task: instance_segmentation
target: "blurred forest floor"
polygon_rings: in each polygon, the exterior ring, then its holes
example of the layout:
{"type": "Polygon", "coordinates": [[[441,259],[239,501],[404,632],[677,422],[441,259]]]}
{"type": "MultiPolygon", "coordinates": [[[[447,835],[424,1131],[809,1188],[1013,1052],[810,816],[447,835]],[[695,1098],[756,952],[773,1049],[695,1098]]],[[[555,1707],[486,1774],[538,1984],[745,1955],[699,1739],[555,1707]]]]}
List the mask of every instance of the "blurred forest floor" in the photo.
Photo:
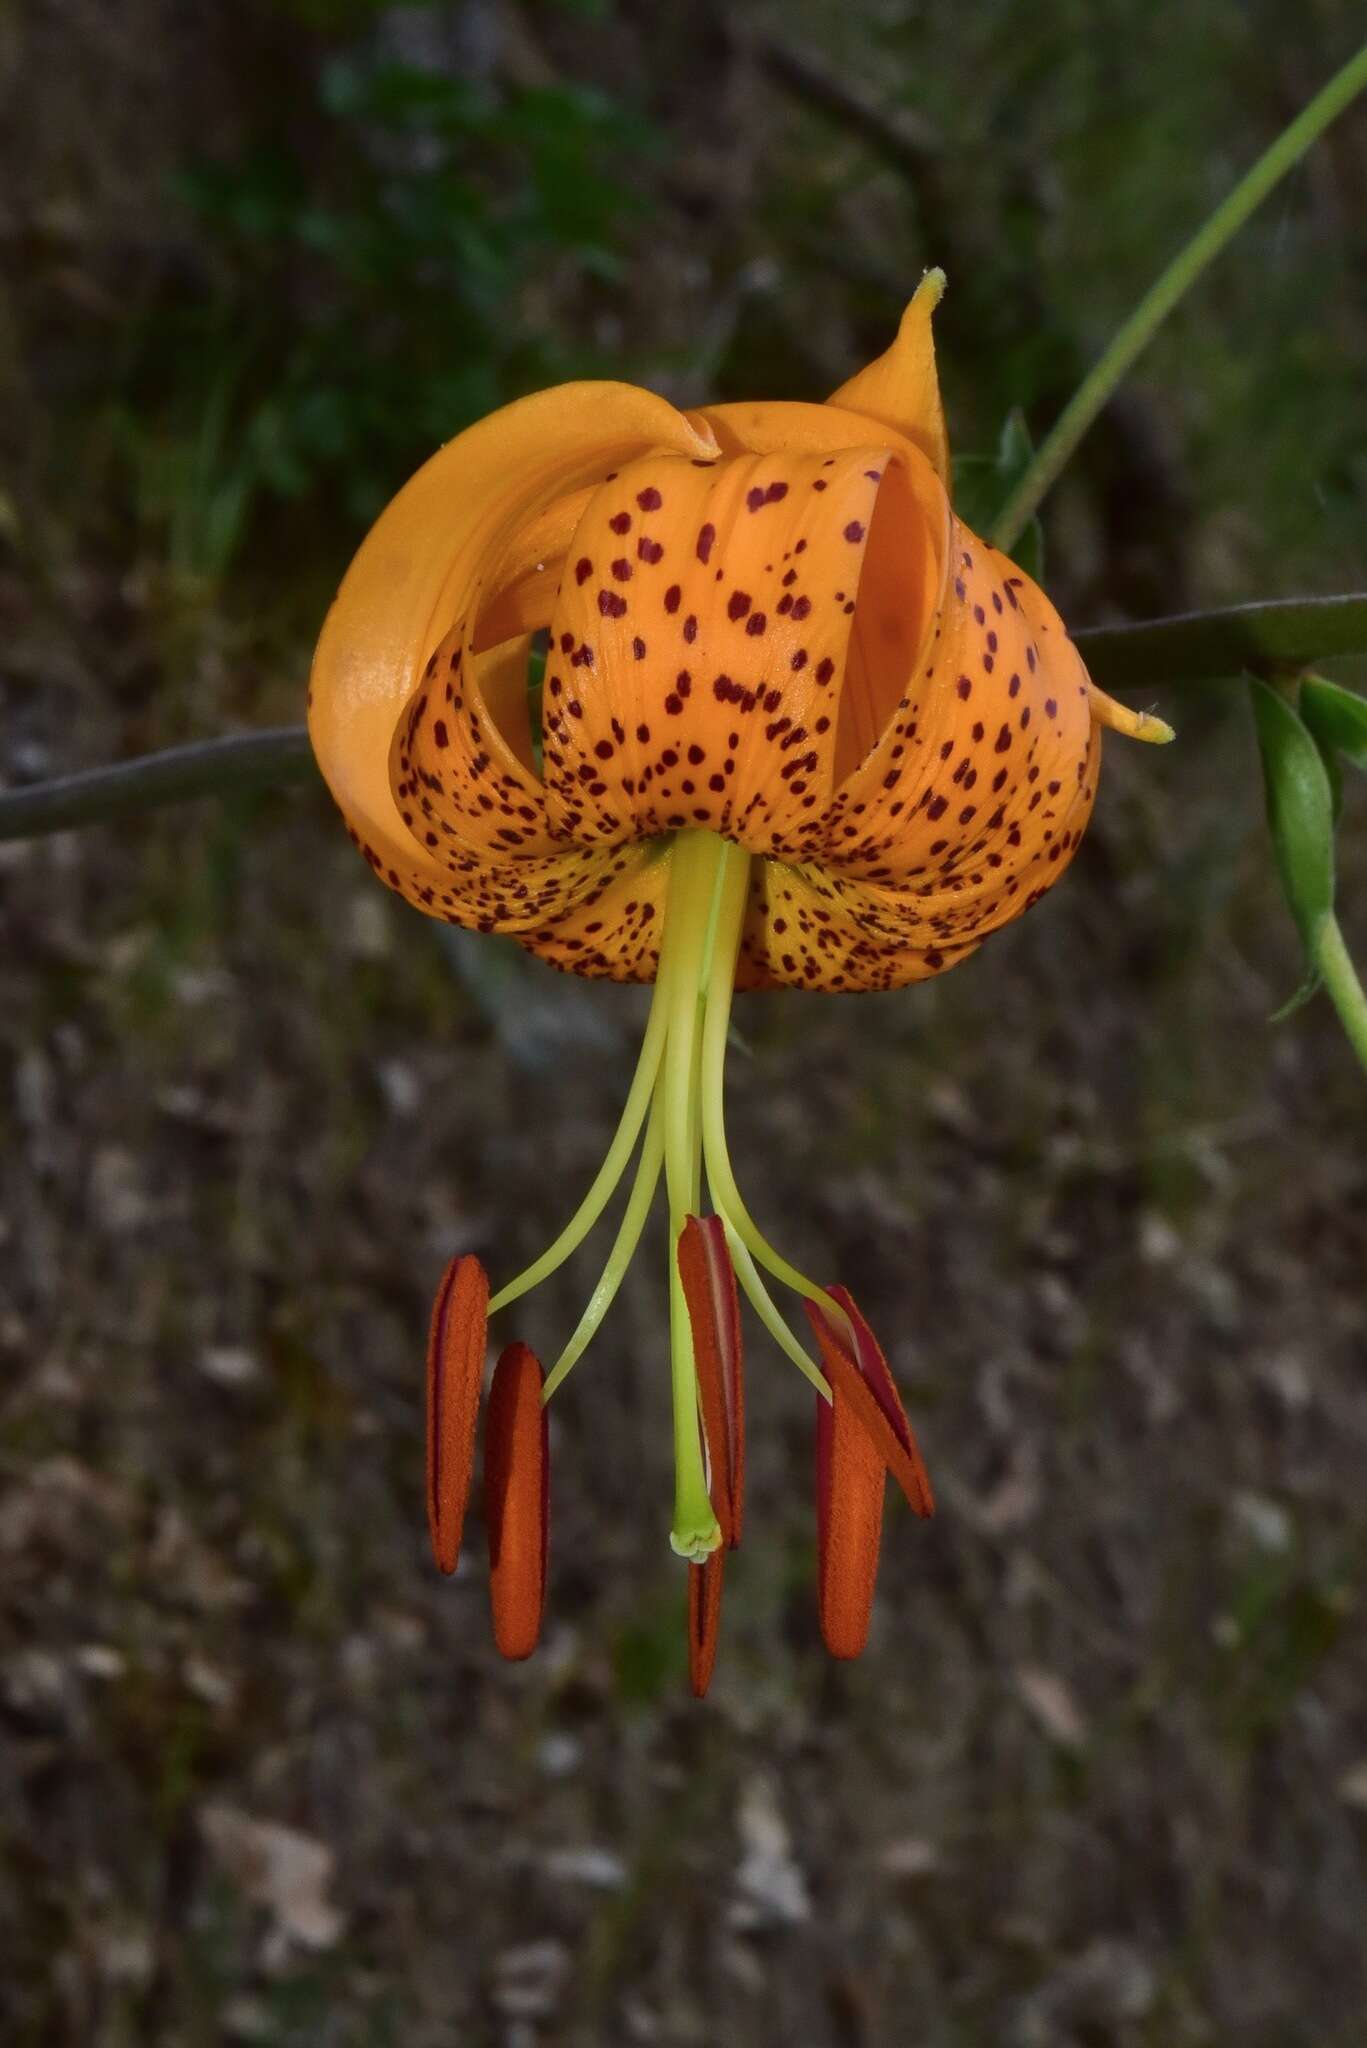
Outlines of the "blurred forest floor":
{"type": "MultiPolygon", "coordinates": [[[[462,946],[375,888],[320,794],[202,806],[0,852],[0,2036],[9,2048],[305,2048],[686,2048],[1344,2048],[1367,2042],[1367,1195],[1361,1079],[1324,1003],[1268,1026],[1299,974],[1293,931],[1271,883],[1247,710],[1236,687],[1162,700],[1181,737],[1164,755],[1110,746],[1097,819],[1065,887],[956,975],[892,998],[742,1004],[732,1147],[755,1207],[804,1266],[845,1279],[889,1344],[943,1504],[928,1530],[891,1505],[874,1641],[860,1665],[831,1667],[814,1624],[809,1396],[764,1342],[750,1352],[752,1507],[709,1703],[686,1697],[682,1577],[664,1542],[669,1488],[662,1240],[552,1414],[555,1506],[548,1642],[528,1666],[502,1667],[489,1643],[478,1526],[454,1584],[430,1570],[421,1511],[421,1355],[431,1286],[458,1244],[510,1273],[553,1233],[596,1166],[641,1008],[632,993],[563,983],[496,945],[462,946]]],[[[0,18],[0,774],[15,783],[193,736],[296,718],[320,614],[369,516],[436,441],[515,392],[575,373],[637,377],[674,396],[821,396],[884,343],[926,263],[951,273],[938,336],[955,445],[987,450],[1013,403],[1041,429],[1159,265],[1362,34],[1355,0],[931,4],[868,0],[755,7],[278,0],[191,10],[167,0],[13,0],[0,18]]],[[[1073,623],[1367,583],[1367,118],[1337,126],[1179,312],[1048,508],[1050,588],[1073,623]]],[[[528,1305],[518,1330],[551,1354],[597,1269],[579,1259],[528,1305]]],[[[1350,938],[1367,947],[1367,839],[1359,790],[1343,876],[1350,938]]]]}

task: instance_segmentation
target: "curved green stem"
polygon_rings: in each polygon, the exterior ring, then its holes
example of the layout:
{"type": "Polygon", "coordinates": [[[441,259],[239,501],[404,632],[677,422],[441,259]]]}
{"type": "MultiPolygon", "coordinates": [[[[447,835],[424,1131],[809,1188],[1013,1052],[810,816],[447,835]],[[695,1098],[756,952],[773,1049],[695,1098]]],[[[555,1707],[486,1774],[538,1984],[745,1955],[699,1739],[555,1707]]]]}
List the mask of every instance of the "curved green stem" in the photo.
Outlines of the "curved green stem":
{"type": "Polygon", "coordinates": [[[1361,1065],[1367,1070],[1367,996],[1345,943],[1336,917],[1330,915],[1322,922],[1314,959],[1325,988],[1335,1007],[1344,1030],[1361,1065]]]}
{"type": "Polygon", "coordinates": [[[668,993],[662,971],[657,979],[637,1067],[614,1138],[592,1184],[568,1224],[543,1253],[489,1301],[490,1315],[538,1285],[570,1257],[594,1226],[622,1178],[649,1110],[665,1045],[668,1022],[668,993]]]}
{"type": "Polygon", "coordinates": [[[629,1199],[605,1267],[577,1326],[547,1378],[542,1391],[543,1404],[549,1400],[592,1340],[612,1303],[639,1242],[657,1190],[664,1154],[662,1099],[657,1091],[652,1103],[644,1141],[629,1199]]]}
{"type": "Polygon", "coordinates": [[[1331,79],[1254,164],[1152,286],[1106,348],[1035,455],[988,536],[996,546],[1009,551],[1086,432],[1169,313],[1280,180],[1298,163],[1319,136],[1367,85],[1367,48],[1366,44],[1331,79]]]}

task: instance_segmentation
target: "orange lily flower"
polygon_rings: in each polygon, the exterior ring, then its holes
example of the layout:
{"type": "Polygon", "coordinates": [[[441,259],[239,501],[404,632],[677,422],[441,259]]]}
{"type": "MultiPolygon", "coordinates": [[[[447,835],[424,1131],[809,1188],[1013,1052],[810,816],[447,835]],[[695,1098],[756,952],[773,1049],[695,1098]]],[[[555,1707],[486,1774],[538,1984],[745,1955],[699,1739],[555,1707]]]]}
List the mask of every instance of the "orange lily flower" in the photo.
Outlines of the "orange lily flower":
{"type": "Polygon", "coordinates": [[[615,1138],[586,1198],[552,1247],[490,1301],[476,1261],[455,1260],[438,1297],[429,1361],[428,1506],[437,1563],[453,1569],[473,1453],[487,1317],[545,1278],[582,1242],[638,1154],[618,1236],[583,1320],[547,1377],[524,1346],[503,1355],[491,1399],[485,1467],[497,1641],[512,1656],[533,1647],[546,1588],[546,1450],[533,1418],[587,1346],[619,1284],[664,1173],[678,1262],[669,1275],[676,1484],[671,1543],[690,1564],[690,1669],[704,1691],[715,1653],[723,1545],[740,1538],[743,1429],[737,1280],[771,1334],[817,1388],[820,1613],[831,1650],[855,1655],[868,1629],[886,1469],[926,1515],[931,1491],[883,1356],[847,1294],[817,1287],[769,1245],[740,1196],[725,1145],[722,1067],[734,991],[785,985],[822,993],[895,988],[943,972],[1041,897],[1074,856],[1095,798],[1102,725],[1148,740],[1172,735],[1097,691],[1044,593],[954,516],[930,321],[944,277],[927,273],[889,350],[821,404],[743,402],[683,413],[645,390],[614,383],[575,383],[521,400],[472,427],[433,457],[380,516],[349,571],[321,634],[309,693],[312,745],[355,841],[386,884],[432,917],[516,940],[562,969],[656,986],[639,1062],[615,1138]],[[761,1268],[807,1302],[825,1370],[808,1357],[772,1298],[761,1268]],[[546,649],[539,718],[528,676],[538,635],[546,649]]]}

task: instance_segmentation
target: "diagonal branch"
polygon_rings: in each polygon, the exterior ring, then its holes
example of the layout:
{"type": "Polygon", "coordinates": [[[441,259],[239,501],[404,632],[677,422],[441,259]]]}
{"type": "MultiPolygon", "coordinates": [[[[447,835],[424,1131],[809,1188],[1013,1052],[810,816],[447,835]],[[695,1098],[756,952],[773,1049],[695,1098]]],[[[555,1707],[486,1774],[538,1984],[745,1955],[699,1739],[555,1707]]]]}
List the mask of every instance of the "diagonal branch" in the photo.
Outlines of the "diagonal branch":
{"type": "Polygon", "coordinates": [[[33,837],[116,818],[192,798],[261,790],[314,779],[316,770],[305,727],[299,725],[203,741],[0,793],[0,841],[33,837]]]}
{"type": "MultiPolygon", "coordinates": [[[[1367,597],[1367,593],[1262,602],[1134,624],[1085,629],[1073,636],[1095,681],[1106,689],[1139,690],[1206,683],[1247,673],[1295,672],[1328,658],[1367,651],[1367,597]]],[[[317,773],[304,725],[199,742],[18,789],[0,791],[0,841],[23,839],[109,820],[197,797],[226,795],[312,781],[317,773]]]]}

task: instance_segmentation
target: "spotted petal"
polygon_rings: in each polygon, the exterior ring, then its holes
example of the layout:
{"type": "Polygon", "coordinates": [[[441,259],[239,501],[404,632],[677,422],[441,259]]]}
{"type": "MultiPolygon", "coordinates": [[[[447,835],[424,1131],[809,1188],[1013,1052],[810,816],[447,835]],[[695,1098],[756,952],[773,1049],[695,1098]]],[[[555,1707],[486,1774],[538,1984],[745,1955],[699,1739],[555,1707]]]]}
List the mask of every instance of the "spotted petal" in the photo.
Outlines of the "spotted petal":
{"type": "MultiPolygon", "coordinates": [[[[512,817],[533,834],[515,852],[544,848],[544,791],[532,770],[515,700],[488,701],[489,674],[475,652],[547,620],[554,595],[555,548],[572,528],[582,493],[619,465],[657,448],[705,461],[716,452],[709,438],[659,397],[627,385],[578,383],[526,398],[474,425],[429,461],[388,506],[361,546],[319,638],[310,687],[310,734],[321,767],[357,841],[380,877],[427,912],[472,924],[488,921],[509,898],[512,879],[480,881],[481,868],[497,864],[495,830],[512,817]],[[443,700],[428,705],[432,731],[440,719],[465,776],[480,755],[482,787],[446,817],[447,833],[429,819],[405,819],[390,773],[391,747],[400,714],[420,697],[425,679],[443,700]],[[460,708],[443,698],[457,650],[461,656],[460,708]],[[499,617],[500,600],[510,591],[522,593],[499,617]],[[479,797],[487,797],[498,817],[492,827],[479,797]]],[[[550,869],[537,878],[535,922],[548,923],[583,900],[582,860],[561,854],[562,897],[556,902],[550,869]]]]}

